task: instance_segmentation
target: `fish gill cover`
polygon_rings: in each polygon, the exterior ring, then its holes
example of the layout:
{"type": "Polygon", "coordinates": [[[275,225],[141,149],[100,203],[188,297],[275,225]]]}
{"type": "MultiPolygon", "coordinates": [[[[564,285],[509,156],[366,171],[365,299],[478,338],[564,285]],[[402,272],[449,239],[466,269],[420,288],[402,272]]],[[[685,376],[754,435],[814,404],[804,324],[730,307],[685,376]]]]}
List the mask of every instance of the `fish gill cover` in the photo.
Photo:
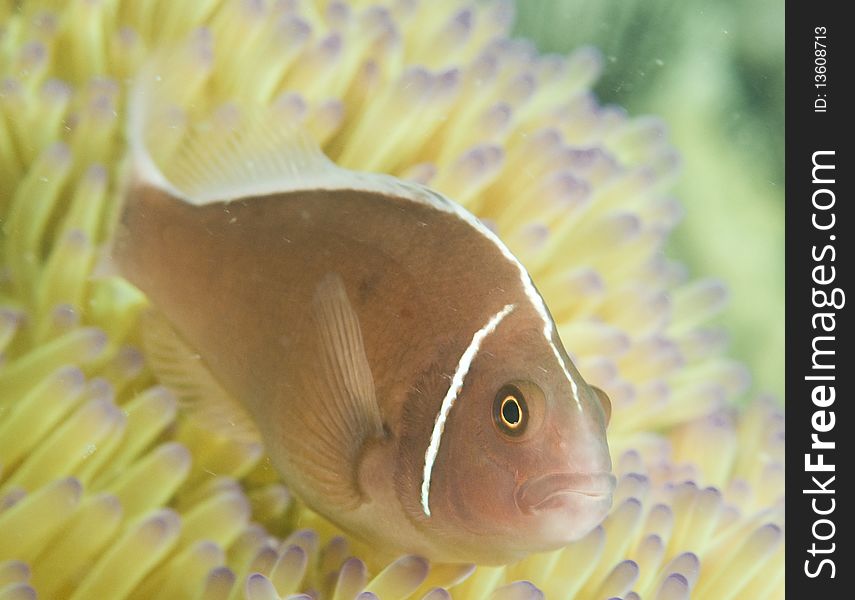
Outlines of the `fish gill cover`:
{"type": "Polygon", "coordinates": [[[710,324],[727,295],[718,281],[688,279],[683,268],[665,257],[662,247],[681,215],[680,204],[669,195],[680,166],[661,121],[599,104],[590,90],[602,67],[598,53],[586,48],[566,56],[539,55],[529,43],[508,37],[514,14],[510,2],[417,1],[347,2],[212,0],[189,2],[111,0],[25,1],[0,7],[0,566],[0,598],[282,598],[303,592],[326,598],[540,598],[779,598],[783,596],[783,416],[775,404],[762,398],[734,407],[747,385],[746,371],[726,355],[725,335],[710,324]],[[123,280],[90,277],[117,210],[125,141],[122,126],[129,84],[147,56],[160,48],[175,48],[171,66],[183,79],[184,101],[151,150],[168,161],[194,111],[235,102],[274,104],[289,118],[302,122],[332,159],[343,166],[419,180],[453,198],[490,224],[528,268],[554,315],[562,339],[585,378],[606,390],[614,402],[609,434],[618,482],[613,510],[599,528],[564,549],[504,567],[446,566],[407,556],[385,565],[373,550],[343,535],[288,494],[258,446],[217,437],[181,415],[175,400],[152,376],[140,347],[139,318],[147,299],[123,280]]]}

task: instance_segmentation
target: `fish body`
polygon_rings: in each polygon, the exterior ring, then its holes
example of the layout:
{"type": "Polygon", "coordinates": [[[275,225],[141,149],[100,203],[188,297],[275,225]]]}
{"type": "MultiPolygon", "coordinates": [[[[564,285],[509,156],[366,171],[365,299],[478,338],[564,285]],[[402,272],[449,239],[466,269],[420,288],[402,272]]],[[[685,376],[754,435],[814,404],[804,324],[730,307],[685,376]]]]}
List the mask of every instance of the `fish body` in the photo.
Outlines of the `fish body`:
{"type": "Polygon", "coordinates": [[[145,292],[182,342],[194,350],[229,402],[208,391],[193,405],[198,412],[216,409],[257,432],[286,484],[313,509],[387,554],[416,553],[441,562],[506,563],[532,552],[556,548],[587,533],[606,515],[614,485],[605,431],[608,406],[604,393],[586,384],[563,348],[545,304],[522,266],[494,234],[458,205],[429,189],[384,176],[352,173],[336,166],[286,128],[247,126],[238,143],[188,142],[188,161],[177,161],[170,176],[153,163],[143,143],[145,121],[132,119],[129,131],[134,165],[112,251],[121,274],[145,292]],[[210,155],[218,170],[193,169],[210,155]]]}

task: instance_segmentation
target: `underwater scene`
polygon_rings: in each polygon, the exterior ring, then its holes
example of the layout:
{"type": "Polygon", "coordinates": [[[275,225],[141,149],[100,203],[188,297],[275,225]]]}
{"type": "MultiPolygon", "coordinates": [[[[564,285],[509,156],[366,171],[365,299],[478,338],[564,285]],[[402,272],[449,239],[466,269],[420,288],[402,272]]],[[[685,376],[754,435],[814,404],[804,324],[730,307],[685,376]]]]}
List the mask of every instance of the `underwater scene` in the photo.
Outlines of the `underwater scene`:
{"type": "Polygon", "coordinates": [[[156,599],[773,600],[784,598],[782,6],[777,3],[541,0],[0,0],[0,599],[156,599]]]}

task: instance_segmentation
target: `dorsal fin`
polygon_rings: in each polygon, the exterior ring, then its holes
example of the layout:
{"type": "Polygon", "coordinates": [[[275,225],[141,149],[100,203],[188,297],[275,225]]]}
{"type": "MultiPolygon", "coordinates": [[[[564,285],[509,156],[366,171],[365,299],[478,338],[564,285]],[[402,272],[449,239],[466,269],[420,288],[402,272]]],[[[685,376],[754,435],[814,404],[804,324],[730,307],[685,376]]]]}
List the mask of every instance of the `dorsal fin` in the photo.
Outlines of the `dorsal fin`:
{"type": "Polygon", "coordinates": [[[168,65],[160,57],[142,68],[132,90],[127,121],[127,135],[131,154],[133,175],[139,183],[160,189],[189,203],[199,205],[308,189],[345,189],[371,191],[433,205],[444,211],[456,211],[458,207],[440,195],[419,184],[398,179],[387,175],[352,171],[338,166],[327,157],[301,124],[293,122],[274,106],[253,105],[249,106],[225,105],[205,119],[188,118],[183,108],[176,78],[161,76],[168,65]],[[161,132],[184,131],[168,159],[160,161],[149,152],[148,142],[161,132]],[[175,121],[182,121],[180,128],[175,121]]]}
{"type": "Polygon", "coordinates": [[[239,111],[233,107],[231,117],[223,118],[222,113],[214,115],[210,121],[190,126],[184,139],[163,173],[189,203],[202,204],[255,196],[262,196],[289,191],[330,187],[352,188],[358,186],[358,174],[339,168],[323,154],[317,145],[301,127],[281,122],[273,111],[260,109],[239,111]]]}
{"type": "Polygon", "coordinates": [[[214,377],[201,356],[190,347],[161,315],[152,312],[145,315],[142,330],[147,360],[161,383],[171,390],[178,397],[182,407],[205,428],[245,443],[261,443],[261,436],[252,419],[240,403],[229,394],[214,377]]]}

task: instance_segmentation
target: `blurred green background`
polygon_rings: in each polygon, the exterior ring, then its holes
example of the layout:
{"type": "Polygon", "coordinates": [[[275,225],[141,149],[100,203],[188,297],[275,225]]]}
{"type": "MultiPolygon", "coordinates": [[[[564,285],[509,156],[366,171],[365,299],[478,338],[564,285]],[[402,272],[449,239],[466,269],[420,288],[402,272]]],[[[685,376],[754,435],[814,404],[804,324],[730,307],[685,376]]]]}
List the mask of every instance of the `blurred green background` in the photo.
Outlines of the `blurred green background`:
{"type": "Polygon", "coordinates": [[[606,57],[605,72],[595,91],[603,102],[624,105],[633,115],[656,114],[668,124],[672,141],[683,155],[683,170],[676,192],[686,206],[686,215],[672,239],[668,255],[686,262],[693,277],[716,276],[730,288],[730,303],[720,320],[730,333],[732,355],[748,364],[753,376],[753,392],[771,392],[783,401],[784,333],[784,0],[595,0],[517,0],[517,35],[532,39],[543,52],[566,52],[582,45],[595,45],[606,57]]]}

